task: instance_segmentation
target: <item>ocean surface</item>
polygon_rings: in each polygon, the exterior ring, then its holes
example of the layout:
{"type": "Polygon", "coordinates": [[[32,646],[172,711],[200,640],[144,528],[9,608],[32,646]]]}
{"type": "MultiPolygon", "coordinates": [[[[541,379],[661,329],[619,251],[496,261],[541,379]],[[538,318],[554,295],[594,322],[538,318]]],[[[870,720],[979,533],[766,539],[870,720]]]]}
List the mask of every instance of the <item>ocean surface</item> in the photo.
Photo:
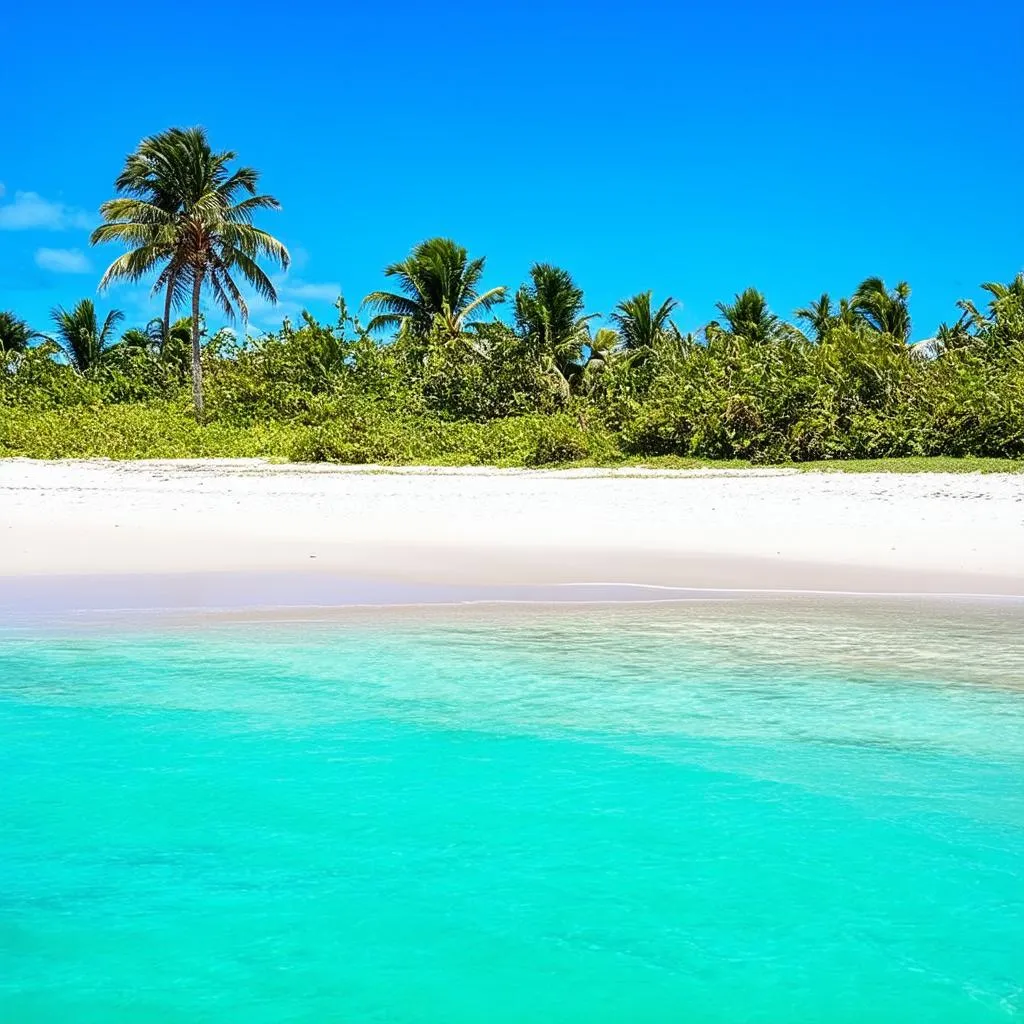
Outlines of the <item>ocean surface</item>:
{"type": "Polygon", "coordinates": [[[0,1020],[7,1022],[623,1022],[996,1022],[1024,1017],[1024,615],[1021,608],[837,602],[706,602],[626,607],[433,609],[164,618],[10,625],[0,631],[0,1020]]]}

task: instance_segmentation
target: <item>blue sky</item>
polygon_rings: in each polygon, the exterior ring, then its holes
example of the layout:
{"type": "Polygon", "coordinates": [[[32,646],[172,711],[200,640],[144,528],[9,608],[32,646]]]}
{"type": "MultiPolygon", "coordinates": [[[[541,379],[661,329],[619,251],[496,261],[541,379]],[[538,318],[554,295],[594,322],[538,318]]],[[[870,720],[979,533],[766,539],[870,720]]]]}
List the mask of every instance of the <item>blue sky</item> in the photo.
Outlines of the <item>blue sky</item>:
{"type": "MultiPolygon", "coordinates": [[[[1007,280],[1024,267],[1024,59],[1024,5],[1014,0],[987,3],[677,3],[451,3],[208,5],[190,0],[168,7],[59,1],[17,5],[5,14],[4,126],[0,157],[0,308],[13,308],[42,328],[51,306],[94,294],[99,274],[116,253],[88,248],[88,230],[125,157],[141,137],[173,125],[204,124],[217,147],[235,149],[285,208],[260,222],[293,249],[294,267],[280,282],[281,308],[254,308],[253,324],[264,328],[304,305],[324,317],[339,286],[353,303],[382,283],[381,268],[430,235],[450,235],[488,259],[485,284],[517,286],[535,260],[565,265],[585,289],[590,310],[608,312],[617,300],[645,288],[681,300],[680,327],[695,328],[714,314],[714,303],[753,283],[783,315],[824,291],[847,295],[865,275],[911,282],[915,337],[927,337],[982,280],[1007,280]]],[[[159,311],[144,289],[119,289],[100,299],[141,322],[159,311]]]]}

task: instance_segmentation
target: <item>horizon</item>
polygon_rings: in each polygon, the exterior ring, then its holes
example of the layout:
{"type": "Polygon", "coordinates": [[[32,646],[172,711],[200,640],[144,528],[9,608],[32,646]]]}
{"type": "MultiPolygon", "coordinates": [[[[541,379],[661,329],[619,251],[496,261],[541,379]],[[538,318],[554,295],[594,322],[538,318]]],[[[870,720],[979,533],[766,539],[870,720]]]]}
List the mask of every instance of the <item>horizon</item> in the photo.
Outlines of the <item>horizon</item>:
{"type": "MultiPolygon", "coordinates": [[[[248,104],[209,88],[204,54],[182,55],[158,33],[158,12],[133,11],[140,37],[154,35],[152,63],[173,56],[180,74],[166,96],[118,89],[116,117],[101,112],[123,71],[94,62],[105,28],[25,8],[13,13],[11,137],[22,144],[0,162],[0,306],[47,330],[50,308],[94,297],[100,310],[123,309],[130,327],[160,315],[161,303],[143,286],[114,288],[97,297],[96,284],[118,249],[88,246],[88,234],[126,156],[142,138],[172,126],[205,125],[215,148],[232,150],[261,172],[261,189],[281,199],[283,211],[257,221],[291,249],[294,266],[279,280],[280,305],[254,304],[249,328],[273,329],[305,307],[320,320],[331,321],[339,292],[353,309],[384,281],[382,270],[428,236],[449,236],[488,261],[483,286],[519,287],[534,262],[552,262],[570,271],[586,293],[588,311],[608,314],[617,302],[642,290],[679,300],[679,328],[693,331],[714,317],[716,304],[753,285],[784,319],[823,291],[848,296],[869,275],[910,282],[914,341],[932,337],[940,323],[957,319],[956,299],[978,298],[982,281],[1010,281],[1024,266],[1024,222],[1013,200],[1024,166],[1024,133],[1009,131],[999,97],[1024,96],[1024,72],[1015,50],[1024,28],[1024,11],[1001,0],[977,28],[986,50],[983,62],[960,56],[971,31],[959,12],[910,4],[824,11],[803,2],[770,12],[740,1],[713,11],[590,9],[564,4],[516,20],[458,5],[430,13],[401,3],[388,16],[406,29],[390,39],[383,73],[375,48],[346,42],[375,38],[370,12],[318,11],[318,37],[345,39],[338,62],[316,62],[306,50],[279,52],[274,84],[248,104]],[[41,79],[31,74],[43,49],[64,71],[41,79]],[[55,136],[75,156],[74,173],[52,155],[55,136]],[[696,40],[681,61],[659,39],[696,40]],[[726,40],[729,60],[700,43],[726,40]],[[898,57],[872,33],[900,43],[898,57]],[[354,141],[369,124],[377,129],[361,146],[354,141]],[[462,51],[467,30],[480,44],[462,51]],[[991,201],[1003,196],[1009,216],[991,201]]],[[[287,40],[308,23],[285,13],[276,33],[287,40]]],[[[234,11],[217,10],[208,31],[227,30],[234,11]]]]}

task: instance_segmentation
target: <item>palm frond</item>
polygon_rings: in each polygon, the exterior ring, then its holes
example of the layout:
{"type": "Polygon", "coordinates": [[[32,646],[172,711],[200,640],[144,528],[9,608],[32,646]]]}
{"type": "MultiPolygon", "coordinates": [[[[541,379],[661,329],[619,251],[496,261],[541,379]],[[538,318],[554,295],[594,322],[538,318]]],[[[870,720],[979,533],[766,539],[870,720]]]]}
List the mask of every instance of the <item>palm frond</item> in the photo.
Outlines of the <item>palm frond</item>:
{"type": "Polygon", "coordinates": [[[104,291],[114,282],[120,280],[134,282],[151,272],[169,256],[163,246],[153,245],[135,249],[123,254],[111,263],[101,278],[98,287],[98,291],[104,291]]]}
{"type": "Polygon", "coordinates": [[[218,233],[219,237],[226,245],[240,250],[255,258],[262,255],[280,264],[283,269],[287,269],[290,264],[290,256],[285,246],[273,236],[247,223],[224,223],[218,233]]]}
{"type": "Polygon", "coordinates": [[[390,329],[399,329],[408,318],[394,313],[381,313],[371,317],[366,326],[367,331],[371,333],[375,333],[381,330],[390,329]]]}
{"type": "Polygon", "coordinates": [[[365,307],[385,313],[398,315],[402,317],[414,317],[420,309],[417,303],[405,296],[394,293],[379,291],[368,293],[361,303],[361,308],[365,307]]]}
{"type": "Polygon", "coordinates": [[[461,311],[460,318],[464,320],[473,312],[478,309],[488,311],[505,301],[507,290],[506,286],[497,286],[480,295],[467,304],[461,311]]]}
{"type": "Polygon", "coordinates": [[[281,205],[275,197],[267,195],[259,195],[250,197],[234,205],[228,206],[225,211],[225,219],[232,223],[250,223],[254,214],[259,211],[267,209],[274,210],[281,210],[281,205]]]}
{"type": "Polygon", "coordinates": [[[231,259],[225,261],[228,267],[236,266],[248,282],[259,295],[273,303],[277,302],[278,297],[275,287],[270,279],[254,260],[244,251],[237,248],[231,251],[231,259]]]}
{"type": "Polygon", "coordinates": [[[214,300],[230,321],[240,317],[243,321],[248,319],[248,308],[243,296],[225,267],[219,265],[210,269],[208,277],[209,284],[214,300]]]}
{"type": "Polygon", "coordinates": [[[125,319],[125,315],[122,311],[114,309],[108,312],[101,329],[98,334],[99,347],[101,351],[107,346],[110,338],[117,327],[125,319]]]}

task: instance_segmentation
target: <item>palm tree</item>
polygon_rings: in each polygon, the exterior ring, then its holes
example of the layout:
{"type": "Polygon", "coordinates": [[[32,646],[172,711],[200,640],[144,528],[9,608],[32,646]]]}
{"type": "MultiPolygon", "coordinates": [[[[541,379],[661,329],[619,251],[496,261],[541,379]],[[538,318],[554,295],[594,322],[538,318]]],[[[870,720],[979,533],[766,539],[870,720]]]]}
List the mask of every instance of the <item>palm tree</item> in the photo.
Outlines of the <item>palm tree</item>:
{"type": "Polygon", "coordinates": [[[787,325],[769,309],[766,299],[762,293],[751,287],[736,295],[732,303],[717,303],[716,307],[726,322],[727,328],[723,328],[718,321],[712,321],[707,325],[706,332],[709,336],[724,334],[743,339],[752,344],[764,343],[777,339],[785,333],[787,325]]]}
{"type": "Polygon", "coordinates": [[[577,378],[584,392],[592,394],[602,374],[624,354],[620,337],[617,331],[612,328],[603,327],[590,334],[586,343],[586,355],[577,378]]]}
{"type": "Polygon", "coordinates": [[[0,354],[9,354],[17,352],[24,352],[28,347],[30,341],[39,336],[37,332],[33,331],[26,322],[9,311],[0,311],[0,354]]]}
{"type": "Polygon", "coordinates": [[[291,260],[283,243],[251,223],[257,211],[281,208],[274,196],[257,194],[258,172],[248,166],[232,171],[227,166],[237,155],[230,151],[213,152],[203,128],[170,129],[142,141],[137,151],[129,156],[115,186],[122,195],[103,204],[100,211],[107,222],[92,232],[92,244],[114,241],[126,244],[130,250],[113,262],[100,281],[101,290],[118,279],[136,281],[156,270],[155,291],[165,291],[165,334],[169,329],[170,309],[191,297],[191,355],[194,405],[198,419],[203,417],[202,365],[200,343],[200,301],[203,288],[208,286],[216,303],[231,320],[239,314],[247,321],[249,308],[233,276],[238,274],[262,297],[276,303],[276,289],[257,261],[263,256],[286,268],[291,260]]]}
{"type": "Polygon", "coordinates": [[[670,296],[655,310],[653,306],[651,290],[636,295],[619,303],[610,318],[616,326],[625,349],[630,352],[655,350],[666,333],[674,327],[670,318],[673,310],[678,306],[678,302],[670,296]]]}
{"type": "Polygon", "coordinates": [[[614,328],[602,327],[595,331],[590,337],[586,345],[588,351],[587,360],[587,365],[604,367],[612,363],[621,352],[621,338],[614,328]]]}
{"type": "Polygon", "coordinates": [[[828,292],[822,293],[818,300],[813,300],[806,306],[796,310],[794,314],[797,320],[804,322],[812,329],[815,341],[819,343],[825,341],[832,330],[841,325],[852,326],[858,321],[848,299],[840,298],[838,307],[834,307],[828,292]]]}
{"type": "Polygon", "coordinates": [[[549,264],[537,263],[530,270],[530,282],[519,287],[515,299],[515,320],[521,335],[534,356],[560,376],[567,388],[578,375],[582,367],[584,348],[590,344],[589,322],[600,314],[583,315],[584,294],[567,271],[549,264]]]}
{"type": "Polygon", "coordinates": [[[1015,345],[1024,340],[1024,273],[1020,273],[1008,284],[997,282],[982,283],[981,288],[991,296],[987,304],[988,312],[981,312],[972,300],[960,300],[956,303],[963,313],[960,319],[952,328],[944,324],[939,328],[939,339],[944,348],[952,348],[979,339],[994,347],[1004,349],[1015,345]]]}
{"type": "Polygon", "coordinates": [[[70,312],[61,307],[55,307],[51,314],[58,336],[56,342],[74,368],[83,373],[100,363],[105,355],[115,344],[113,337],[118,325],[125,317],[120,310],[110,310],[100,328],[93,300],[83,299],[70,312]]]}
{"type": "Polygon", "coordinates": [[[794,314],[797,320],[807,323],[814,332],[815,340],[820,343],[825,339],[835,324],[836,318],[832,305],[832,301],[828,293],[822,293],[819,299],[811,302],[806,306],[796,310],[794,314]]]}
{"type": "Polygon", "coordinates": [[[405,260],[386,266],[384,276],[397,278],[400,292],[373,291],[365,297],[362,304],[376,311],[367,325],[369,332],[390,328],[408,330],[417,341],[423,342],[436,325],[449,337],[461,336],[470,325],[472,315],[488,311],[505,299],[506,287],[498,286],[481,293],[479,287],[485,264],[485,257],[469,260],[467,250],[449,238],[432,238],[418,244],[405,260]]]}
{"type": "Polygon", "coordinates": [[[1008,285],[998,282],[989,282],[982,284],[981,288],[992,296],[988,303],[989,312],[987,316],[980,313],[974,303],[969,300],[961,300],[957,305],[976,320],[994,322],[1005,316],[1010,312],[1018,313],[1024,305],[1024,272],[1017,275],[1008,285]]]}
{"type": "Polygon", "coordinates": [[[869,277],[860,284],[852,298],[851,307],[858,320],[877,332],[887,334],[905,344],[910,341],[911,325],[908,303],[911,290],[907,282],[899,282],[891,292],[880,277],[869,277]]]}

